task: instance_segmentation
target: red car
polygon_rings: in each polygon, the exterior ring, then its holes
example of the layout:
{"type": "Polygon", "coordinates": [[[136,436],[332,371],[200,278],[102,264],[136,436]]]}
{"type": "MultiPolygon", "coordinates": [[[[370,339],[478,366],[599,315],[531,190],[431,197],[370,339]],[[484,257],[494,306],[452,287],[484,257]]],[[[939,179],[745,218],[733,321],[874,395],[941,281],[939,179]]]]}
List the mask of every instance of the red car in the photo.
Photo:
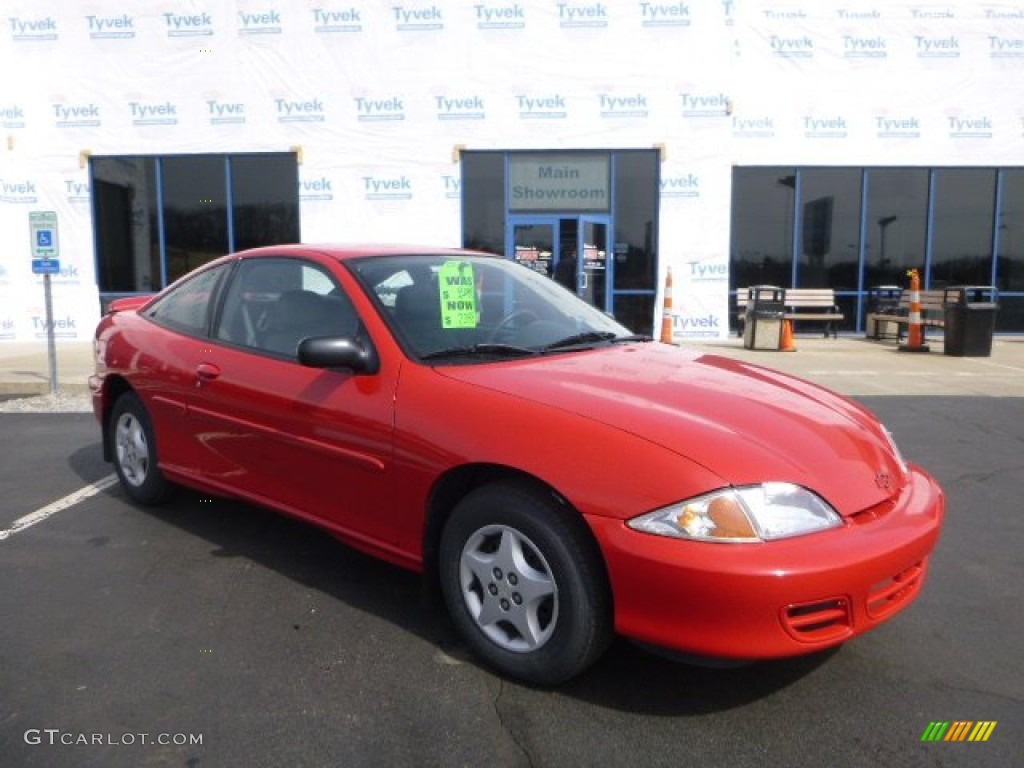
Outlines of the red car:
{"type": "Polygon", "coordinates": [[[817,386],[768,369],[640,338],[541,274],[498,256],[458,249],[293,245],[249,250],[208,263],[154,297],[116,300],[95,331],[96,374],[89,380],[106,453],[130,498],[145,504],[163,502],[176,484],[260,504],[317,524],[348,544],[437,579],[455,625],[479,657],[506,675],[549,685],[576,675],[599,657],[615,633],[674,652],[739,661],[791,656],[830,648],[877,626],[910,604],[920,592],[944,514],[944,493],[926,471],[904,462],[885,428],[863,407],[817,386]]]}

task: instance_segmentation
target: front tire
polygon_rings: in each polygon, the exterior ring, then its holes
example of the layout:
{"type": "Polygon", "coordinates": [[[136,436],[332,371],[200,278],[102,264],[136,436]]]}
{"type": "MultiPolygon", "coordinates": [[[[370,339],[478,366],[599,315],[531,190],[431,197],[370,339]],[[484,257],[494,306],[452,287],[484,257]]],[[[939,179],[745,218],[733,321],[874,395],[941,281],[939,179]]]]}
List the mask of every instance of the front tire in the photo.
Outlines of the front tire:
{"type": "Polygon", "coordinates": [[[109,425],[114,467],[123,488],[134,501],[148,505],[160,504],[169,499],[175,489],[159,469],[156,440],[149,415],[138,396],[133,392],[126,392],[117,399],[112,410],[109,425]]]}
{"type": "Polygon", "coordinates": [[[602,562],[595,546],[580,518],[544,493],[522,483],[502,482],[473,490],[455,507],[442,533],[438,573],[446,605],[460,634],[478,655],[503,674],[535,684],[554,685],[579,674],[603,653],[612,637],[611,601],[602,562]]]}

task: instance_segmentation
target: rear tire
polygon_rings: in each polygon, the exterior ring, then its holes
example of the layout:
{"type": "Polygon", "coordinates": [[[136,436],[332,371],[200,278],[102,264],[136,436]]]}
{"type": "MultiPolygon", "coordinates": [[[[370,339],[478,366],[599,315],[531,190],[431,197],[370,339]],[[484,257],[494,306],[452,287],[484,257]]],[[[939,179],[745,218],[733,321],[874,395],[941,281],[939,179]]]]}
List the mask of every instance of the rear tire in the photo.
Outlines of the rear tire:
{"type": "Polygon", "coordinates": [[[582,521],[541,491],[521,483],[503,482],[475,489],[456,506],[442,532],[438,572],[445,601],[454,623],[467,643],[486,662],[505,675],[535,684],[554,685],[579,674],[604,652],[613,636],[611,602],[603,565],[582,521]]]}
{"type": "Polygon", "coordinates": [[[167,501],[173,493],[174,487],[164,476],[159,468],[156,439],[148,413],[138,396],[133,392],[126,392],[120,396],[114,404],[109,423],[109,438],[113,451],[113,463],[122,487],[134,501],[148,505],[156,505],[167,501]]]}

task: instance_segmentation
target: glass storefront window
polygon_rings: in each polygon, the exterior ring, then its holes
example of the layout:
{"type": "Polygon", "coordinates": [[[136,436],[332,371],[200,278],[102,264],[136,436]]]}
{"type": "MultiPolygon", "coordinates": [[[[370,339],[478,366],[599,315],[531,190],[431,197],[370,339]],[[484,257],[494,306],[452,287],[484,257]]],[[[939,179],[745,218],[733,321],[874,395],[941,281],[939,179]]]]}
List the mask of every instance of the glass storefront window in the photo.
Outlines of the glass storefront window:
{"type": "MultiPolygon", "coordinates": [[[[656,151],[625,151],[614,153],[614,235],[613,242],[615,290],[653,290],[656,284],[657,262],[657,224],[655,220],[658,204],[659,157],[656,151]]],[[[615,301],[615,312],[618,317],[620,299],[615,301]]],[[[648,317],[645,332],[650,331],[650,319],[648,317]]]]}
{"type": "Polygon", "coordinates": [[[97,277],[101,291],[124,293],[156,291],[163,286],[160,257],[156,171],[156,160],[151,157],[125,157],[109,156],[93,158],[91,183],[95,250],[97,257],[97,277]]]}
{"type": "Polygon", "coordinates": [[[162,160],[163,211],[168,284],[200,265],[229,252],[226,194],[226,176],[224,158],[219,156],[201,155],[167,157],[162,160]]]}
{"type": "Polygon", "coordinates": [[[464,247],[500,254],[504,252],[506,210],[504,192],[505,154],[498,152],[464,152],[462,156],[461,168],[462,238],[464,247]]]}
{"type": "Polygon", "coordinates": [[[843,326],[858,331],[875,286],[909,286],[908,269],[919,269],[924,289],[955,284],[990,285],[995,277],[1001,307],[997,322],[997,330],[1021,329],[1024,297],[1024,168],[813,168],[757,167],[733,169],[731,290],[760,283],[833,288],[847,319],[843,326]],[[784,253],[795,244],[791,233],[794,223],[799,233],[796,244],[801,257],[794,266],[784,253]],[[800,206],[794,213],[789,197],[797,198],[800,206]]]}
{"type": "Polygon", "coordinates": [[[242,250],[268,244],[300,242],[299,202],[295,191],[299,186],[298,171],[295,154],[286,153],[230,156],[230,166],[234,244],[231,250],[242,250]]]}
{"type": "Polygon", "coordinates": [[[227,253],[259,246],[300,241],[297,156],[293,153],[255,153],[234,155],[112,156],[90,158],[93,211],[98,284],[101,295],[156,292],[197,266],[227,253]]]}
{"type": "Polygon", "coordinates": [[[861,173],[858,169],[809,169],[801,174],[800,245],[800,260],[798,265],[796,286],[811,288],[832,288],[836,290],[856,290],[858,283],[858,270],[860,241],[861,173]]]}
{"type": "Polygon", "coordinates": [[[914,268],[919,269],[924,280],[925,246],[928,200],[928,169],[869,169],[866,176],[867,190],[867,202],[865,230],[865,264],[864,285],[865,289],[880,285],[907,285],[907,270],[914,268]]]}
{"type": "MultiPolygon", "coordinates": [[[[1011,169],[1004,172],[1001,200],[1001,208],[997,219],[998,241],[997,285],[1001,291],[1024,291],[1024,169],[1011,169]]],[[[1017,329],[1024,329],[1024,324],[1020,324],[1017,329]]]]}
{"type": "Polygon", "coordinates": [[[948,285],[989,285],[992,281],[992,228],[994,217],[996,171],[989,169],[939,169],[934,172],[933,188],[934,192],[931,254],[930,287],[936,288],[948,285]]]}
{"type": "Polygon", "coordinates": [[[791,286],[793,255],[793,225],[796,188],[796,169],[784,167],[753,168],[735,168],[733,172],[733,190],[730,286],[733,290],[754,285],[791,286]]]}

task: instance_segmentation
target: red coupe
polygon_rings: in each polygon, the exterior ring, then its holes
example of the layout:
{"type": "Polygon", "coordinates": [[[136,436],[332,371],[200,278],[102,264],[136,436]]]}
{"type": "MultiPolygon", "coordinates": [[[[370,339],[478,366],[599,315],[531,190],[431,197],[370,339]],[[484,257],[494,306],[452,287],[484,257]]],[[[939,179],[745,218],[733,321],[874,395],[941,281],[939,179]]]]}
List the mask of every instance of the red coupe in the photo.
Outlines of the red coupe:
{"type": "Polygon", "coordinates": [[[115,300],[95,331],[96,374],[89,380],[106,453],[130,498],[145,504],[161,503],[178,484],[259,504],[317,524],[350,545],[437,579],[455,625],[476,654],[504,674],[549,685],[577,674],[598,658],[616,632],[645,644],[691,655],[738,660],[784,657],[827,649],[881,624],[912,602],[922,587],[944,513],[944,493],[928,473],[902,459],[886,429],[862,406],[817,386],[772,370],[640,338],[541,274],[501,257],[461,249],[293,245],[237,253],[206,264],[155,296],[115,300]]]}

